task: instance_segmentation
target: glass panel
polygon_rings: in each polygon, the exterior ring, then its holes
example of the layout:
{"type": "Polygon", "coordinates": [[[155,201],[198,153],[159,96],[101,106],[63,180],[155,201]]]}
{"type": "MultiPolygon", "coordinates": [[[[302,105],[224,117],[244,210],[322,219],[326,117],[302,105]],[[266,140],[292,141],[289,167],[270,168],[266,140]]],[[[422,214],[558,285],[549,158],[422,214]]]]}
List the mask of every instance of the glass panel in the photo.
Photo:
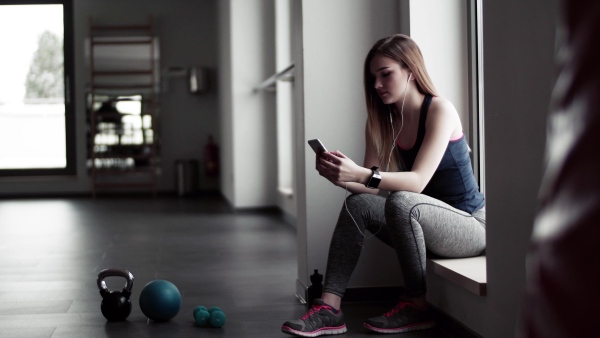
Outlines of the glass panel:
{"type": "Polygon", "coordinates": [[[63,5],[2,5],[0,9],[0,45],[2,49],[0,56],[0,169],[14,169],[67,168],[66,146],[64,90],[64,51],[63,5]]]}

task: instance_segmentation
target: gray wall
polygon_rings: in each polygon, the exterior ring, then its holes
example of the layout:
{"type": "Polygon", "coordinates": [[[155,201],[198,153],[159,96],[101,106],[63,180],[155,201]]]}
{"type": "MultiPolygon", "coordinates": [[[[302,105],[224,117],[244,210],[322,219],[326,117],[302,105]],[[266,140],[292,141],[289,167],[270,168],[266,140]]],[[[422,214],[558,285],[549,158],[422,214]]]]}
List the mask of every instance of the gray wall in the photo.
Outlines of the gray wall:
{"type": "Polygon", "coordinates": [[[487,297],[476,296],[429,271],[428,276],[429,301],[471,329],[487,338],[514,337],[525,283],[525,263],[533,222],[538,205],[537,196],[541,180],[547,116],[551,92],[555,78],[554,58],[557,0],[547,1],[513,1],[485,2],[483,7],[484,69],[485,164],[487,225],[487,297]]]}
{"type": "MultiPolygon", "coordinates": [[[[209,67],[211,78],[211,88],[208,93],[200,95],[190,95],[187,91],[187,83],[184,78],[171,79],[168,91],[160,95],[161,105],[162,175],[159,182],[159,190],[170,191],[175,189],[174,180],[174,159],[202,159],[204,146],[209,134],[213,134],[218,141],[220,137],[218,103],[218,93],[215,81],[218,63],[217,45],[218,41],[217,0],[192,1],[188,0],[163,1],[159,0],[131,0],[127,1],[107,0],[75,0],[74,4],[75,56],[76,139],[77,143],[77,177],[1,178],[0,183],[0,194],[28,194],[79,193],[91,191],[85,163],[87,157],[85,111],[84,102],[85,86],[89,78],[89,69],[85,67],[84,52],[84,40],[88,33],[88,17],[93,14],[94,21],[119,24],[145,22],[149,15],[154,15],[157,35],[160,39],[161,55],[161,67],[187,66],[198,66],[209,67]]],[[[202,183],[203,188],[218,188],[218,182],[209,182],[205,179],[202,183]]]]}
{"type": "MultiPolygon", "coordinates": [[[[296,44],[293,57],[296,65],[295,97],[298,207],[297,211],[298,239],[298,280],[306,286],[310,275],[315,268],[324,272],[331,235],[344,200],[344,191],[319,176],[314,167],[315,154],[307,145],[307,139],[318,138],[331,150],[339,150],[361,165],[364,159],[364,131],[366,119],[362,73],[364,58],[375,41],[399,31],[399,4],[397,0],[378,1],[316,0],[296,1],[294,3],[294,30],[296,34],[296,44]]],[[[366,242],[366,247],[348,287],[397,285],[400,280],[397,260],[393,251],[374,238],[366,242]]]]}
{"type": "Polygon", "coordinates": [[[485,2],[483,7],[484,41],[485,145],[487,216],[487,253],[488,279],[487,314],[485,332],[485,337],[508,337],[514,335],[514,325],[519,313],[519,308],[525,281],[525,258],[529,243],[532,226],[538,205],[537,196],[541,180],[547,116],[551,92],[555,78],[554,54],[557,11],[557,0],[526,1],[512,0],[499,2],[485,2]]]}
{"type": "Polygon", "coordinates": [[[485,164],[487,225],[487,296],[482,297],[476,296],[429,272],[428,277],[429,301],[467,326],[487,338],[513,337],[519,319],[521,302],[525,283],[525,263],[534,218],[538,207],[537,196],[541,180],[547,116],[551,92],[555,79],[554,59],[557,0],[547,1],[514,1],[485,2],[483,7],[484,65],[485,164]]]}

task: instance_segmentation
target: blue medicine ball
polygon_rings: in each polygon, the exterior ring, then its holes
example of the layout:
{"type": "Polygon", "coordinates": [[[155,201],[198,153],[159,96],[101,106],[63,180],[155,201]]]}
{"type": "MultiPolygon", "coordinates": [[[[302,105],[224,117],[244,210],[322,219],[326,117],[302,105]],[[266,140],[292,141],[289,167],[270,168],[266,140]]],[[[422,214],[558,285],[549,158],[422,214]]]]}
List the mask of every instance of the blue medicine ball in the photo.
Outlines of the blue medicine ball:
{"type": "Polygon", "coordinates": [[[171,282],[164,280],[154,280],[145,285],[140,294],[139,303],[141,309],[145,316],[155,321],[160,322],[167,321],[176,316],[180,310],[181,304],[181,295],[177,287],[171,282]]]}

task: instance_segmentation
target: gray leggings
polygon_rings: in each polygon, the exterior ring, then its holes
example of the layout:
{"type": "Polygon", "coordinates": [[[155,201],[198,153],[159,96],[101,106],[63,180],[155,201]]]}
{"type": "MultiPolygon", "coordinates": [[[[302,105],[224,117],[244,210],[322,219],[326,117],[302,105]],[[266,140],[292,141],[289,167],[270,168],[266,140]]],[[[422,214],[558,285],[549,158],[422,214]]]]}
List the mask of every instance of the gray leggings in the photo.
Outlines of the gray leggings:
{"type": "Polygon", "coordinates": [[[395,248],[404,279],[405,295],[409,297],[417,297],[426,294],[426,253],[449,258],[471,257],[482,254],[485,250],[485,207],[475,211],[472,215],[426,195],[403,191],[390,193],[387,198],[370,194],[353,194],[346,199],[348,209],[356,222],[355,224],[345,207],[342,208],[330,245],[324,287],[324,291],[343,297],[347,284],[358,261],[363,246],[364,236],[357,230],[357,225],[367,237],[366,229],[388,245],[395,248]]]}

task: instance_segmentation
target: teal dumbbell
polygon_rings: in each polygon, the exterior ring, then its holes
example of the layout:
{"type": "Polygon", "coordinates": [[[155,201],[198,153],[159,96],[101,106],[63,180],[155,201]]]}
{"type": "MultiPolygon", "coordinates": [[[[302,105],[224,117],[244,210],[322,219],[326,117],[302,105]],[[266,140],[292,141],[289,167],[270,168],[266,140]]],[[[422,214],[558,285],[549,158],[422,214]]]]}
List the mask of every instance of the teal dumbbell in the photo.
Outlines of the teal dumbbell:
{"type": "Polygon", "coordinates": [[[203,310],[208,312],[208,309],[206,307],[202,306],[197,306],[195,309],[194,307],[193,314],[194,319],[198,311],[203,310]]]}
{"type": "Polygon", "coordinates": [[[193,316],[195,321],[198,326],[205,326],[209,323],[211,316],[206,307],[202,306],[197,306],[193,311],[193,316]]]}
{"type": "Polygon", "coordinates": [[[223,312],[222,309],[217,306],[212,306],[211,308],[207,310],[208,312],[212,314],[213,312],[218,311],[223,312]]]}
{"type": "Polygon", "coordinates": [[[219,328],[224,326],[225,324],[226,318],[224,313],[219,307],[215,306],[212,306],[208,311],[210,315],[210,325],[213,327],[219,328]]]}
{"type": "Polygon", "coordinates": [[[216,311],[211,314],[210,319],[210,323],[212,327],[214,327],[219,328],[224,326],[226,318],[224,313],[221,311],[216,311]]]}
{"type": "Polygon", "coordinates": [[[225,324],[226,318],[224,313],[218,306],[214,306],[209,309],[203,306],[197,306],[193,311],[193,316],[195,321],[198,326],[210,326],[218,328],[223,327],[225,324]]]}

